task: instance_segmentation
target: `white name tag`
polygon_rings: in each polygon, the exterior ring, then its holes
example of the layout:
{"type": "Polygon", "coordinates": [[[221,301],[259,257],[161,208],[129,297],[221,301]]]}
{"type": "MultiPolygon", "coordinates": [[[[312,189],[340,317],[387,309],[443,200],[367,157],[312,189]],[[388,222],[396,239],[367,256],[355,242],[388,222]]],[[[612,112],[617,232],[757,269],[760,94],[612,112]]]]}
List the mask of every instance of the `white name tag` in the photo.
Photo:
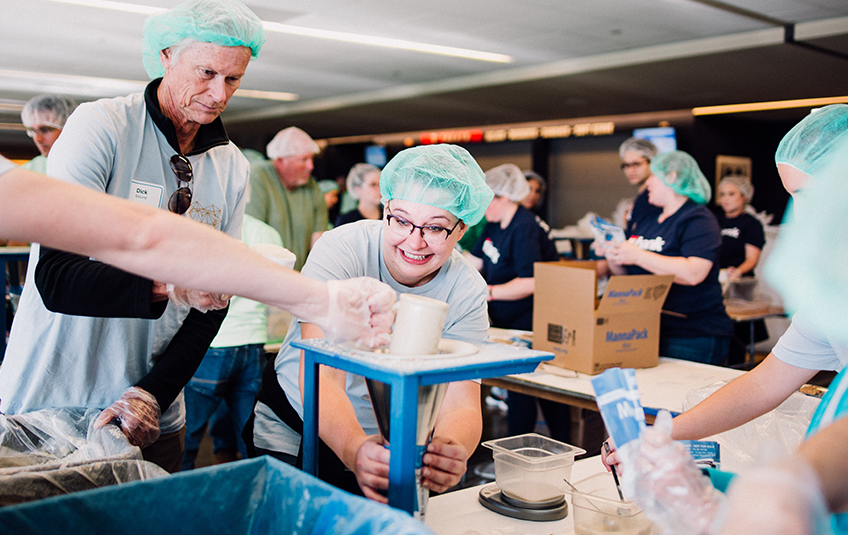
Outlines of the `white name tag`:
{"type": "Polygon", "coordinates": [[[129,199],[138,202],[157,208],[160,208],[164,190],[163,186],[136,181],[131,181],[131,190],[129,199]]]}

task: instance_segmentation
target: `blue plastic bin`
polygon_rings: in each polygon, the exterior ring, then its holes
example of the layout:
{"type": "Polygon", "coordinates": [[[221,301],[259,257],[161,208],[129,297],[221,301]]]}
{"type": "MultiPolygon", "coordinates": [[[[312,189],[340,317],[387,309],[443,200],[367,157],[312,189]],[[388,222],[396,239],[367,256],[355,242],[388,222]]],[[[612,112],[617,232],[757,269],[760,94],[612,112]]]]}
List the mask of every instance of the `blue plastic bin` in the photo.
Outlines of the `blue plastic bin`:
{"type": "Polygon", "coordinates": [[[195,535],[225,535],[356,534],[433,534],[430,529],[404,512],[342,491],[269,456],[190,471],[172,476],[91,490],[0,509],[0,534],[84,533],[88,535],[132,534],[137,535],[188,534],[195,535]]]}

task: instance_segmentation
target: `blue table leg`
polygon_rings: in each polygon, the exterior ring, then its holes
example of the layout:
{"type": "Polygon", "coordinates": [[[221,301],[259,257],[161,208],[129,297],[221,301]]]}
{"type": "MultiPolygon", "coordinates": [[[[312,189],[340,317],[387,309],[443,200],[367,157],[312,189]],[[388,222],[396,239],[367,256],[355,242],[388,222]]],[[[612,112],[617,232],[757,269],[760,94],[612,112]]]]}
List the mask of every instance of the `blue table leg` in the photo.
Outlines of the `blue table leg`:
{"type": "Polygon", "coordinates": [[[390,427],[390,449],[391,453],[389,471],[389,505],[413,513],[417,506],[417,500],[415,470],[417,451],[416,443],[418,412],[418,381],[416,377],[408,376],[392,382],[391,420],[390,427]]]}
{"type": "Polygon", "coordinates": [[[319,367],[309,350],[305,350],[304,363],[304,381],[303,432],[302,436],[303,444],[303,471],[317,477],[318,467],[318,399],[319,377],[319,367]]]}

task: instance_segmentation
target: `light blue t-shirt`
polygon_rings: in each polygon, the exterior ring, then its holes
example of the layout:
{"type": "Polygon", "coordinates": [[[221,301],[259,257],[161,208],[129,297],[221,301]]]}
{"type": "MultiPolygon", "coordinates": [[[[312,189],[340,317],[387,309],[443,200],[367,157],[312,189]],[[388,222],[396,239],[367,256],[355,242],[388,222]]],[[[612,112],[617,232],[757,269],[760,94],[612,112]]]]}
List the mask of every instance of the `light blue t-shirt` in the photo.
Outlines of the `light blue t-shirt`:
{"type": "MultiPolygon", "coordinates": [[[[323,281],[369,276],[385,282],[399,293],[409,293],[439,300],[450,304],[443,332],[445,338],[457,339],[479,344],[485,341],[488,327],[487,302],[487,285],[478,271],[455,249],[434,279],[421,286],[408,287],[395,281],[388,270],[382,256],[382,234],[385,228],[385,221],[364,220],[336,228],[323,234],[310,253],[302,273],[310,278],[323,281]]],[[[255,446],[296,456],[300,443],[300,435],[279,420],[270,408],[257,402],[254,430],[255,446]]],[[[291,341],[301,339],[300,321],[293,321],[275,362],[277,378],[291,405],[302,418],[303,410],[298,382],[301,351],[291,345],[291,341]]],[[[379,433],[364,378],[348,372],[346,382],[346,391],[362,428],[369,435],[379,433]]]]}
{"type": "Polygon", "coordinates": [[[836,343],[832,343],[827,337],[819,333],[817,329],[808,321],[802,311],[793,315],[790,325],[787,330],[780,338],[772,351],[776,357],[785,363],[801,368],[815,370],[826,370],[841,371],[848,363],[848,348],[836,343]]]}

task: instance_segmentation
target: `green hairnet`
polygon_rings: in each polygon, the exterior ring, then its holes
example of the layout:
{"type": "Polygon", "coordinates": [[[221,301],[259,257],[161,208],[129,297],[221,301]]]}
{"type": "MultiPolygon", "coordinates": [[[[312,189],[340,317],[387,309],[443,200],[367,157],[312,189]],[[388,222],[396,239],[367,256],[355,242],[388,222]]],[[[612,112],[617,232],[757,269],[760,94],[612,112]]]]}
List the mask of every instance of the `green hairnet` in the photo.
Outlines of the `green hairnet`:
{"type": "Polygon", "coordinates": [[[815,175],[817,170],[827,164],[828,159],[834,154],[832,147],[837,144],[843,142],[848,133],[848,105],[842,104],[834,104],[822,108],[810,114],[791,129],[782,139],[775,154],[775,164],[786,163],[810,175],[815,175]]]}
{"type": "Polygon", "coordinates": [[[322,193],[325,194],[331,191],[335,191],[340,189],[339,185],[335,180],[324,179],[326,180],[321,180],[317,183],[322,193]]]}
{"type": "Polygon", "coordinates": [[[689,198],[694,202],[702,205],[707,203],[711,197],[711,186],[693,157],[684,151],[672,151],[657,155],[651,162],[650,167],[653,174],[661,180],[675,192],[689,198]],[[671,183],[666,177],[670,172],[675,172],[676,176],[671,183]]]}
{"type": "Polygon", "coordinates": [[[186,39],[228,47],[243,46],[251,48],[251,58],[257,58],[265,39],[261,20],[241,2],[237,0],[189,0],[165,12],[151,15],[145,20],[143,30],[143,64],[148,75],[154,79],[163,76],[164,70],[160,58],[160,52],[186,39]]]}
{"type": "Polygon", "coordinates": [[[484,173],[472,156],[462,147],[446,144],[419,146],[403,150],[388,162],[381,174],[380,186],[383,205],[395,198],[437,207],[446,210],[468,225],[473,225],[480,221],[494,196],[493,192],[486,184],[484,173]]]}
{"type": "Polygon", "coordinates": [[[848,242],[845,238],[848,233],[848,180],[845,173],[848,168],[848,136],[841,136],[841,142],[831,144],[825,159],[818,159],[827,163],[817,168],[814,178],[800,195],[795,195],[796,200],[786,214],[793,214],[784,221],[774,248],[764,267],[766,280],[783,298],[784,307],[790,312],[802,312],[821,333],[843,344],[848,343],[848,242]]]}

